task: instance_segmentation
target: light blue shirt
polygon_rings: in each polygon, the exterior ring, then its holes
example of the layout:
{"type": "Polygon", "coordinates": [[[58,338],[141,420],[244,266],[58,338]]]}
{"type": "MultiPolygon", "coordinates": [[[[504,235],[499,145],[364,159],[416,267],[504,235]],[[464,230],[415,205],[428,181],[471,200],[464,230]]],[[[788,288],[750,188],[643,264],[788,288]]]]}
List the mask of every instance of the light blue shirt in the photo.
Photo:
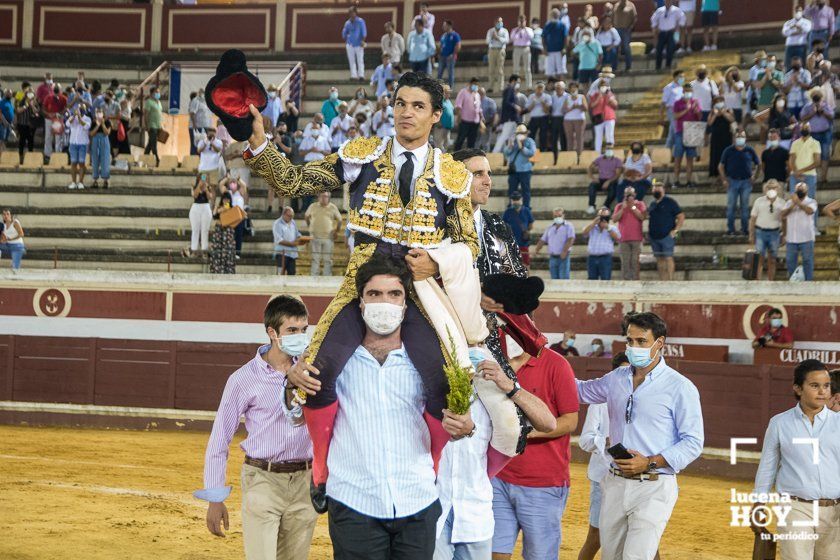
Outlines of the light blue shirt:
{"type": "Polygon", "coordinates": [[[426,60],[430,57],[435,54],[436,49],[434,39],[430,31],[424,30],[419,36],[414,29],[408,34],[407,47],[410,62],[420,62],[426,60]]]}
{"type": "Polygon", "coordinates": [[[760,463],[756,474],[755,493],[769,493],[774,486],[779,493],[786,493],[807,500],[840,498],[840,415],[825,407],[815,416],[813,425],[797,403],[796,406],[771,418],[766,430],[760,463]],[[818,440],[817,462],[815,462],[814,445],[809,442],[794,443],[795,438],[818,440]]]}
{"type": "Polygon", "coordinates": [[[387,90],[386,81],[393,78],[392,65],[390,62],[387,66],[381,64],[377,66],[371,78],[371,86],[376,85],[376,94],[377,98],[385,94],[387,90]]]}
{"type": "Polygon", "coordinates": [[[524,140],[521,151],[514,140],[513,146],[505,146],[503,151],[504,155],[508,162],[514,166],[516,172],[528,172],[532,171],[533,166],[529,159],[536,154],[536,144],[533,138],[528,137],[524,140]]]}
{"type": "Polygon", "coordinates": [[[342,32],[342,37],[349,46],[356,47],[360,47],[365,40],[366,36],[366,26],[364,20],[360,17],[356,17],[356,20],[348,19],[345,23],[342,32]]]}
{"type": "Polygon", "coordinates": [[[274,221],[272,228],[275,246],[274,250],[275,254],[283,254],[287,257],[296,259],[298,256],[298,246],[290,247],[278,244],[281,241],[292,242],[297,240],[301,235],[293,219],[287,222],[281,217],[274,221]]]}
{"type": "Polygon", "coordinates": [[[662,103],[670,110],[672,110],[674,103],[683,97],[683,86],[671,80],[662,90],[662,103]]]}
{"type": "Polygon", "coordinates": [[[607,403],[610,422],[610,444],[620,443],[649,457],[660,453],[670,466],[657,469],[660,473],[675,474],[682,470],[699,457],[703,449],[704,429],[699,393],[694,384],[684,376],[668,366],[663,358],[633,392],[633,367],[627,366],[618,368],[600,378],[587,381],[577,380],[578,393],[580,402],[590,404],[607,403]],[[633,397],[631,421],[627,423],[625,414],[631,393],[633,397]]]}
{"type": "Polygon", "coordinates": [[[362,346],[358,346],[336,381],[338,408],[327,463],[328,468],[327,495],[362,514],[379,519],[393,519],[412,515],[426,508],[438,498],[430,446],[430,435],[423,417],[425,402],[423,386],[418,372],[410,360],[404,347],[391,351],[382,365],[362,346]]]}

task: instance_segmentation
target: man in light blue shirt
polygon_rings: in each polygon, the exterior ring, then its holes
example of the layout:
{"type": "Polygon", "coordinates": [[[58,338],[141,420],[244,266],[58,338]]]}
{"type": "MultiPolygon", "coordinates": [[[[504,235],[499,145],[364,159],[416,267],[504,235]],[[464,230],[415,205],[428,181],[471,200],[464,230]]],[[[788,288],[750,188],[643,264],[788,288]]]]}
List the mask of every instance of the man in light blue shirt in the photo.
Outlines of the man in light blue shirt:
{"type": "Polygon", "coordinates": [[[615,457],[603,483],[603,502],[600,518],[600,531],[604,535],[602,557],[606,559],[625,558],[653,558],[677,499],[676,474],[700,456],[703,448],[704,430],[699,394],[692,382],[666,364],[662,355],[667,333],[666,323],[654,313],[631,313],[624,319],[627,344],[626,353],[631,366],[620,367],[598,379],[578,382],[579,402],[591,404],[607,403],[610,421],[610,445],[622,444],[628,452],[627,458],[615,457]]]}
{"type": "Polygon", "coordinates": [[[349,18],[345,23],[342,30],[342,37],[345,41],[351,76],[351,80],[365,81],[364,52],[367,31],[365,21],[358,16],[357,7],[354,5],[349,8],[349,18]]]}
{"type": "Polygon", "coordinates": [[[425,29],[422,18],[414,20],[414,28],[409,34],[407,40],[407,51],[412,70],[416,72],[421,72],[430,73],[431,65],[430,58],[434,55],[436,50],[434,39],[430,31],[425,29]]]}
{"type": "Polygon", "coordinates": [[[277,263],[278,273],[282,275],[296,275],[296,261],[298,257],[298,241],[301,235],[294,220],[294,213],[292,207],[286,206],[283,210],[281,217],[275,221],[272,228],[274,240],[274,253],[277,263]]]}
{"type": "Polygon", "coordinates": [[[370,85],[376,87],[376,97],[378,98],[384,95],[387,91],[386,81],[395,79],[389,53],[383,53],[381,58],[382,62],[379,66],[377,66],[371,78],[370,85]]]}
{"type": "Polygon", "coordinates": [[[528,137],[528,127],[523,124],[519,124],[516,129],[515,137],[507,142],[503,152],[509,168],[508,181],[508,192],[509,196],[517,191],[521,192],[524,206],[530,208],[530,200],[531,196],[530,189],[533,165],[529,159],[536,154],[536,144],[533,138],[528,137]]]}
{"type": "MultiPolygon", "coordinates": [[[[431,560],[435,549],[436,525],[442,511],[436,486],[429,429],[424,418],[425,400],[423,383],[402,342],[400,329],[406,314],[406,300],[412,278],[403,262],[378,253],[358,269],[356,283],[365,331],[362,343],[353,353],[335,382],[338,406],[327,462],[329,473],[326,489],[330,533],[335,559],[378,558],[403,558],[431,560]]],[[[455,416],[444,410],[443,428],[455,439],[471,434],[476,426],[469,415],[455,416]]]]}
{"type": "Polygon", "coordinates": [[[778,533],[801,537],[779,539],[782,558],[803,559],[835,558],[840,547],[840,432],[840,414],[832,411],[826,406],[831,396],[831,379],[825,364],[811,358],[798,364],[794,371],[793,388],[798,404],[792,408],[771,418],[765,434],[761,458],[755,480],[756,508],[767,502],[768,494],[775,488],[775,492],[791,497],[776,503],[766,503],[767,507],[790,508],[784,524],[777,518],[778,533]]]}

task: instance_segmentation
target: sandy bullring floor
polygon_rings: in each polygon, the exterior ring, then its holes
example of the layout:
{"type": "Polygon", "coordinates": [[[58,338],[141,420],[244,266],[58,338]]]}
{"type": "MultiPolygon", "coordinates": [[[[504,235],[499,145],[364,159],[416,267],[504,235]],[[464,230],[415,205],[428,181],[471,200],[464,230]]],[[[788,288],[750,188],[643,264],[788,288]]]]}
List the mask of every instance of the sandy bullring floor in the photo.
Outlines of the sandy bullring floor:
{"type": "MultiPolygon", "coordinates": [[[[231,528],[226,539],[211,536],[204,525],[205,504],[191,497],[191,491],[202,486],[202,467],[206,434],[191,432],[150,432],[14,427],[0,426],[0,556],[5,560],[83,559],[88,560],[134,559],[175,560],[243,559],[239,511],[239,466],[243,456],[237,445],[232,447],[228,475],[235,488],[228,504],[231,511],[231,528]]],[[[731,486],[747,492],[749,484],[712,478],[680,476],[680,499],[662,542],[662,559],[697,559],[722,560],[750,558],[753,537],[749,529],[729,528],[729,498],[731,486]]],[[[572,469],[572,492],[564,518],[561,559],[574,559],[585,536],[588,516],[588,486],[585,465],[575,464],[572,469]]],[[[332,557],[325,516],[320,517],[309,558],[321,560],[332,557]]]]}

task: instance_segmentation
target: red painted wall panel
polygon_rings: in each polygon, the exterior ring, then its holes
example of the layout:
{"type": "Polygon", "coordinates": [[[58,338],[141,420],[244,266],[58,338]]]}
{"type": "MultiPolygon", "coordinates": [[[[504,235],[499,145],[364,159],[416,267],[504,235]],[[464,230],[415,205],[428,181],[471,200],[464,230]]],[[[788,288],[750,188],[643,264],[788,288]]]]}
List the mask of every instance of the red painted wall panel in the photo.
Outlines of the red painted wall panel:
{"type": "Polygon", "coordinates": [[[274,47],[274,35],[276,7],[270,4],[257,4],[253,5],[236,5],[192,6],[186,7],[164,6],[162,28],[162,50],[171,50],[199,48],[205,50],[222,50],[238,46],[247,50],[268,50],[274,47]]]}
{"type": "Polygon", "coordinates": [[[152,11],[150,5],[124,4],[112,5],[97,3],[36,2],[33,26],[33,47],[62,48],[69,47],[89,49],[99,48],[144,51],[149,50],[151,46],[152,11]]]}
{"type": "Polygon", "coordinates": [[[153,407],[173,408],[174,404],[169,395],[169,387],[172,370],[174,343],[161,341],[98,339],[97,343],[94,403],[102,405],[153,407]]]}
{"type": "Polygon", "coordinates": [[[33,304],[33,300],[36,290],[32,289],[4,288],[0,288],[0,315],[25,316],[31,316],[35,315],[33,304]]]}
{"type": "Polygon", "coordinates": [[[48,337],[15,337],[15,352],[13,378],[13,400],[24,401],[88,404],[92,402],[95,339],[48,337]]]}
{"type": "Polygon", "coordinates": [[[131,292],[71,290],[72,307],[68,316],[72,317],[164,320],[166,309],[166,294],[159,292],[131,292]]]}

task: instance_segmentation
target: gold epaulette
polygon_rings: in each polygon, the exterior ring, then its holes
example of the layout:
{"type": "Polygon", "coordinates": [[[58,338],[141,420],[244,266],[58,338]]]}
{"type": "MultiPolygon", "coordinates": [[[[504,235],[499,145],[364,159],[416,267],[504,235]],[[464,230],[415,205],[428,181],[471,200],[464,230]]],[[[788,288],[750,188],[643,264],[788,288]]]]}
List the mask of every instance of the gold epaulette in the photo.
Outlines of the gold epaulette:
{"type": "Polygon", "coordinates": [[[442,153],[439,149],[435,149],[434,154],[435,159],[434,168],[435,181],[438,189],[445,195],[452,198],[457,199],[463,198],[469,195],[472,181],[472,173],[470,173],[462,162],[454,160],[451,154],[446,153],[442,153]]]}
{"type": "Polygon", "coordinates": [[[363,164],[371,162],[379,158],[386,148],[388,143],[388,139],[382,139],[374,136],[369,138],[360,137],[347,141],[339,148],[337,153],[339,158],[344,162],[356,164],[363,164]]]}

